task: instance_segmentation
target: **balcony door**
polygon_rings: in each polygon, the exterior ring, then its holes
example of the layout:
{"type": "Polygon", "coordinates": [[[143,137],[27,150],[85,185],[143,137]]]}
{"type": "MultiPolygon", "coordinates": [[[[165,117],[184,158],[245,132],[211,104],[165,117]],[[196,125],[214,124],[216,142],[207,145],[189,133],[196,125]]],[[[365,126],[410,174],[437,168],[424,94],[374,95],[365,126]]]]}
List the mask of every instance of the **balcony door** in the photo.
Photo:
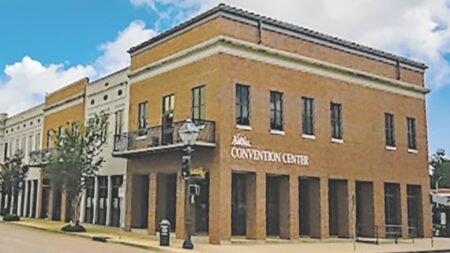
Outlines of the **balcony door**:
{"type": "Polygon", "coordinates": [[[173,144],[174,128],[174,115],[175,95],[173,94],[163,97],[163,101],[162,122],[162,144],[164,145],[173,144]]]}

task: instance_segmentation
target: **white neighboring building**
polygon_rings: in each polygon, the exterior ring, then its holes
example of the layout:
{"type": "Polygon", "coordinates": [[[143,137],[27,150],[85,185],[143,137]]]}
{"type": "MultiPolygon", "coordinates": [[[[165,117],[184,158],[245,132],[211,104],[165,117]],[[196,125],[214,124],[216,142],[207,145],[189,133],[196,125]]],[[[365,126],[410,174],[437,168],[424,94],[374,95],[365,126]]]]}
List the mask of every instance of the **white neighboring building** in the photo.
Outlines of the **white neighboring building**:
{"type": "MultiPolygon", "coordinates": [[[[24,151],[24,164],[28,165],[32,163],[32,153],[41,149],[43,125],[43,105],[41,104],[19,114],[9,117],[5,114],[0,114],[0,162],[3,163],[7,157],[10,157],[20,150],[24,151]]],[[[17,205],[19,216],[35,218],[39,207],[38,195],[38,191],[41,178],[41,172],[40,168],[34,167],[29,167],[23,190],[19,193],[17,205]]],[[[8,207],[8,196],[0,194],[0,204],[3,209],[8,207]]]]}
{"type": "Polygon", "coordinates": [[[83,199],[81,205],[81,221],[87,223],[92,223],[109,226],[119,226],[121,211],[121,201],[119,197],[119,188],[125,180],[126,169],[127,163],[126,159],[112,157],[114,142],[114,136],[128,131],[127,127],[128,117],[128,67],[90,83],[86,89],[86,99],[85,116],[86,122],[95,114],[104,112],[109,114],[109,118],[107,140],[103,147],[103,151],[102,155],[105,161],[97,176],[90,181],[83,195],[83,199]]]}

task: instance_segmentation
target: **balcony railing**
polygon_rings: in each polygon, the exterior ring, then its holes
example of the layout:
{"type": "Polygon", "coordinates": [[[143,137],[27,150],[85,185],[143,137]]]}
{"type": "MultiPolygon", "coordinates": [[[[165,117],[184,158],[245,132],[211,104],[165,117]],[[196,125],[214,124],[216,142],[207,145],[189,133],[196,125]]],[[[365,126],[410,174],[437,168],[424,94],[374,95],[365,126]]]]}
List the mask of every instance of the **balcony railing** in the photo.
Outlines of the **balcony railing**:
{"type": "MultiPolygon", "coordinates": [[[[132,132],[115,135],[114,140],[114,153],[121,153],[129,151],[137,151],[141,150],[146,151],[163,150],[184,145],[178,133],[185,121],[181,122],[176,122],[168,126],[157,126],[132,132]]],[[[196,145],[214,146],[215,140],[215,122],[209,121],[194,121],[200,131],[196,145]]]]}
{"type": "Polygon", "coordinates": [[[44,165],[48,162],[48,158],[50,157],[53,152],[54,154],[55,149],[51,148],[45,148],[47,149],[38,150],[30,152],[29,157],[29,163],[28,161],[29,166],[40,166],[44,165]]]}

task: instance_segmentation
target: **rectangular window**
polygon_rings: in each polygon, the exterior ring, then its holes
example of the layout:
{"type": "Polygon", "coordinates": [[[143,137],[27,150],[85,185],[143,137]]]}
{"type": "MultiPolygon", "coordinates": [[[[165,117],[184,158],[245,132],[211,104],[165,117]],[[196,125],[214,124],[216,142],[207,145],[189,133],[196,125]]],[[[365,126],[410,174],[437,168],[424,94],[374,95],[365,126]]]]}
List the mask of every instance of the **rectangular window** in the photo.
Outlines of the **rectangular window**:
{"type": "Polygon", "coordinates": [[[394,147],[396,146],[395,142],[395,138],[394,131],[395,133],[394,120],[394,115],[389,113],[385,113],[385,130],[386,146],[390,147],[394,147]]]}
{"type": "Polygon", "coordinates": [[[237,84],[236,87],[236,124],[239,125],[249,126],[250,124],[250,87],[248,86],[237,84]]]}
{"type": "Polygon", "coordinates": [[[331,103],[330,109],[331,115],[332,139],[343,139],[342,119],[342,105],[337,103],[331,103]]]}
{"type": "Polygon", "coordinates": [[[272,130],[277,130],[282,131],[283,129],[283,93],[279,92],[271,91],[270,94],[270,116],[271,122],[270,120],[272,130]]]}
{"type": "Polygon", "coordinates": [[[47,131],[46,147],[49,148],[50,148],[51,144],[52,134],[53,136],[53,129],[52,131],[51,129],[47,131]]]}
{"type": "Polygon", "coordinates": [[[40,149],[41,133],[36,133],[35,146],[35,150],[39,150],[40,149]]]}
{"type": "Polygon", "coordinates": [[[408,116],[407,120],[408,138],[408,148],[412,150],[417,150],[416,131],[416,122],[414,118],[409,118],[408,116]]]}
{"type": "Polygon", "coordinates": [[[8,145],[7,141],[4,145],[4,158],[5,160],[8,156],[8,145]]]}
{"type": "Polygon", "coordinates": [[[31,135],[29,135],[28,142],[28,148],[27,153],[30,153],[32,151],[33,147],[32,143],[33,141],[33,136],[31,135]]]}
{"type": "Polygon", "coordinates": [[[313,136],[315,135],[314,122],[314,99],[305,97],[302,97],[302,133],[305,135],[309,135],[313,136]]]}
{"type": "Polygon", "coordinates": [[[148,102],[143,102],[138,105],[138,129],[146,129],[147,127],[147,118],[148,102]]]}
{"type": "Polygon", "coordinates": [[[15,146],[16,153],[20,148],[20,139],[18,139],[20,138],[16,139],[16,148],[15,146]]]}
{"type": "Polygon", "coordinates": [[[115,112],[115,135],[117,135],[122,134],[123,130],[123,110],[119,110],[115,112]]]}
{"type": "Polygon", "coordinates": [[[205,107],[204,94],[204,87],[206,86],[201,86],[192,89],[192,116],[191,116],[194,121],[199,120],[204,120],[205,107]]]}

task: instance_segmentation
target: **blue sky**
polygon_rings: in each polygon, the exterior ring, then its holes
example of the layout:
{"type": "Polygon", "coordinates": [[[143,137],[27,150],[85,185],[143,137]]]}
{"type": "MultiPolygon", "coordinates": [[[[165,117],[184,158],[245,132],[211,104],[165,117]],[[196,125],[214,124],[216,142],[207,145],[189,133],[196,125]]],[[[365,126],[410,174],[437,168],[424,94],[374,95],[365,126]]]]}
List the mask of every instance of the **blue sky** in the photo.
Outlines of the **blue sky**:
{"type": "MultiPolygon", "coordinates": [[[[85,75],[93,79],[127,65],[129,61],[126,49],[163,31],[199,12],[217,4],[218,0],[122,0],[94,1],[90,0],[66,1],[47,0],[35,1],[14,1],[0,0],[0,111],[16,113],[40,102],[44,94],[85,75]]],[[[430,152],[434,152],[437,148],[444,148],[450,152],[450,32],[448,28],[450,24],[449,0],[362,0],[358,1],[346,0],[282,0],[278,1],[238,0],[225,0],[229,4],[320,31],[425,62],[430,68],[427,73],[427,87],[433,89],[427,98],[427,102],[430,152]]]]}

